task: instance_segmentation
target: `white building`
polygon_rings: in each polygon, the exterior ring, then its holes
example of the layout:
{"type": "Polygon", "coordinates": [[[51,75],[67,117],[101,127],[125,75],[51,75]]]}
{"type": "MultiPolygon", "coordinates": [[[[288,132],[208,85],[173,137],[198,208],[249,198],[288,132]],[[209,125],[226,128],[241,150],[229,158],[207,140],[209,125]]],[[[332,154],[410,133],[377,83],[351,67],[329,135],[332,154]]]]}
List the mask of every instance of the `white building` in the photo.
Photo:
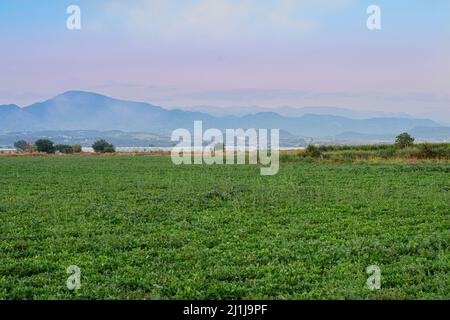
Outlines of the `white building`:
{"type": "Polygon", "coordinates": [[[15,153],[18,151],[14,148],[0,148],[0,153],[4,153],[2,154],[6,153],[10,154],[11,153],[15,153]]]}

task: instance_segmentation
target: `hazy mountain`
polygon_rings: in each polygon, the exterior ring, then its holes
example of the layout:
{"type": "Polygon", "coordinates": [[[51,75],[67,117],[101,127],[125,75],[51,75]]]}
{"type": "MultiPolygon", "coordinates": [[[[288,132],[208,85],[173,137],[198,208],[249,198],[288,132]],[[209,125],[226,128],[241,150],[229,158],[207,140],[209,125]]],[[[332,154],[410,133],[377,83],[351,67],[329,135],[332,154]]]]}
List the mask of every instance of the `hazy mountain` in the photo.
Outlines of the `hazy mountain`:
{"type": "Polygon", "coordinates": [[[368,134],[397,134],[401,132],[408,131],[417,126],[430,127],[438,126],[438,124],[430,120],[424,119],[394,118],[353,119],[337,116],[308,114],[300,117],[290,118],[284,117],[276,113],[259,113],[251,115],[244,116],[234,120],[234,127],[241,127],[245,128],[249,127],[264,128],[281,128],[293,134],[316,137],[333,136],[346,131],[351,131],[368,134]]]}
{"type": "Polygon", "coordinates": [[[46,101],[21,108],[14,105],[0,106],[0,131],[5,132],[17,131],[74,130],[89,130],[104,131],[119,130],[129,132],[150,132],[160,135],[169,135],[175,128],[184,128],[191,129],[194,120],[202,120],[205,128],[212,127],[221,129],[232,128],[278,128],[297,136],[312,137],[331,137],[348,131],[376,135],[397,134],[404,131],[409,131],[416,127],[440,127],[436,122],[424,119],[393,117],[358,119],[332,115],[305,114],[299,117],[286,117],[274,112],[262,112],[240,116],[215,117],[205,113],[179,110],[169,110],[146,103],[114,99],[100,94],[77,91],[69,91],[46,101]]]}
{"type": "Polygon", "coordinates": [[[432,139],[446,141],[450,141],[450,127],[415,127],[417,128],[413,128],[410,132],[413,136],[419,139],[432,139]]]}
{"type": "MultiPolygon", "coordinates": [[[[335,144],[359,144],[382,143],[393,143],[395,140],[396,134],[367,134],[356,132],[344,132],[340,134],[330,138],[335,144]]],[[[415,138],[417,142],[422,142],[426,141],[431,142],[446,142],[450,141],[450,127],[417,127],[408,131],[415,138]]]]}
{"type": "MultiPolygon", "coordinates": [[[[450,141],[450,127],[415,127],[408,132],[417,139],[423,140],[430,139],[434,139],[445,140],[450,141]]],[[[354,139],[362,139],[369,140],[367,139],[376,140],[394,140],[396,135],[394,134],[364,134],[357,132],[344,132],[340,134],[333,137],[335,138],[356,140],[354,139]]]]}
{"type": "Polygon", "coordinates": [[[30,114],[26,112],[22,109],[16,105],[4,105],[0,107],[0,131],[5,131],[10,130],[16,128],[28,128],[29,130],[33,130],[38,129],[37,122],[35,118],[30,114]]]}
{"type": "Polygon", "coordinates": [[[368,110],[360,111],[351,109],[335,107],[317,106],[319,107],[296,107],[282,106],[274,108],[260,107],[257,106],[245,107],[232,106],[228,107],[198,106],[191,107],[180,107],[180,109],[187,111],[192,111],[203,112],[217,117],[230,116],[232,115],[237,116],[242,116],[262,112],[275,112],[286,117],[299,117],[308,114],[339,116],[356,119],[361,119],[377,117],[389,117],[412,118],[414,116],[404,113],[392,113],[368,110]]]}
{"type": "MultiPolygon", "coordinates": [[[[179,126],[189,120],[193,120],[200,116],[198,113],[186,112],[181,112],[177,110],[167,110],[160,107],[145,103],[127,101],[114,99],[109,97],[94,93],[75,91],[69,91],[46,101],[23,108],[21,113],[32,117],[33,123],[23,123],[17,122],[13,123],[5,122],[0,118],[0,125],[4,130],[30,130],[30,126],[34,129],[45,130],[113,130],[159,132],[163,132],[179,126]]],[[[0,117],[2,116],[2,109],[0,109],[0,117]]],[[[210,116],[201,115],[206,118],[210,116]]]]}

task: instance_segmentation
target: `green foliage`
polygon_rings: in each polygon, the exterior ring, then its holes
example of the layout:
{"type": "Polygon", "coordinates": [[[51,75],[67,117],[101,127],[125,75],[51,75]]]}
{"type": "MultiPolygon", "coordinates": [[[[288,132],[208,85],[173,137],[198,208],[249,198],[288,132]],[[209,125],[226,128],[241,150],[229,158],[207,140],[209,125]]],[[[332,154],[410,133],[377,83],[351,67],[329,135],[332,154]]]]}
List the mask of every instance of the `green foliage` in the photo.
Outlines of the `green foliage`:
{"type": "Polygon", "coordinates": [[[413,145],[415,139],[407,133],[405,132],[397,136],[395,142],[396,145],[401,148],[405,148],[413,145]]]}
{"type": "Polygon", "coordinates": [[[14,143],[14,147],[20,152],[31,152],[33,147],[34,146],[30,143],[24,140],[20,140],[14,143]]]}
{"type": "Polygon", "coordinates": [[[449,300],[448,273],[449,163],[395,164],[337,164],[300,161],[282,164],[277,176],[261,177],[258,166],[174,166],[169,157],[82,156],[76,157],[0,157],[0,180],[6,187],[0,189],[0,299],[436,299],[449,300]],[[73,293],[66,288],[66,267],[77,264],[82,270],[81,289],[73,293]],[[382,274],[381,290],[370,291],[366,287],[366,267],[375,264],[380,265],[382,274]]]}
{"type": "Polygon", "coordinates": [[[424,144],[419,147],[420,152],[420,156],[424,158],[434,158],[436,155],[435,149],[434,151],[433,148],[430,144],[424,144]]]}
{"type": "Polygon", "coordinates": [[[418,156],[421,158],[427,159],[431,158],[431,159],[435,158],[444,159],[450,159],[450,144],[445,145],[441,144],[422,144],[418,146],[419,148],[419,152],[418,156]]]}
{"type": "Polygon", "coordinates": [[[396,156],[396,148],[393,146],[391,146],[391,147],[383,149],[377,151],[376,154],[377,155],[382,158],[386,159],[393,158],[396,156]]]}
{"type": "Polygon", "coordinates": [[[306,147],[304,155],[307,156],[315,158],[319,158],[321,156],[321,152],[317,146],[311,144],[306,147]]]}
{"type": "MultiPolygon", "coordinates": [[[[394,145],[375,145],[353,146],[320,146],[318,147],[310,146],[303,151],[299,153],[300,159],[309,158],[313,159],[318,157],[319,152],[321,159],[336,162],[349,162],[365,160],[390,159],[417,159],[428,160],[433,159],[450,160],[450,143],[439,143],[437,144],[425,143],[423,144],[414,144],[408,147],[403,148],[399,148],[394,145]]],[[[298,161],[299,159],[294,157],[292,153],[288,152],[282,152],[280,158],[280,162],[287,162],[298,161]]]]}
{"type": "Polygon", "coordinates": [[[113,145],[109,145],[111,146],[106,146],[103,151],[103,153],[114,153],[115,151],[115,149],[113,145]]]}
{"type": "Polygon", "coordinates": [[[343,151],[339,151],[326,153],[323,157],[324,159],[335,160],[351,161],[358,160],[366,160],[370,158],[371,156],[375,154],[373,151],[356,151],[347,150],[343,151]]]}
{"type": "Polygon", "coordinates": [[[61,153],[70,154],[74,153],[72,146],[69,145],[59,144],[54,146],[55,150],[61,152],[61,153]]]}
{"type": "Polygon", "coordinates": [[[47,139],[40,139],[35,142],[35,146],[36,146],[38,152],[52,153],[55,151],[54,144],[51,140],[47,139]]]}
{"type": "Polygon", "coordinates": [[[103,139],[96,141],[92,146],[95,152],[100,153],[111,153],[115,152],[115,150],[114,146],[103,139]]]}
{"type": "Polygon", "coordinates": [[[358,146],[344,145],[340,146],[336,145],[322,145],[318,147],[321,152],[340,151],[370,151],[374,151],[390,149],[392,148],[392,145],[384,144],[381,144],[377,145],[356,145],[358,146]]]}

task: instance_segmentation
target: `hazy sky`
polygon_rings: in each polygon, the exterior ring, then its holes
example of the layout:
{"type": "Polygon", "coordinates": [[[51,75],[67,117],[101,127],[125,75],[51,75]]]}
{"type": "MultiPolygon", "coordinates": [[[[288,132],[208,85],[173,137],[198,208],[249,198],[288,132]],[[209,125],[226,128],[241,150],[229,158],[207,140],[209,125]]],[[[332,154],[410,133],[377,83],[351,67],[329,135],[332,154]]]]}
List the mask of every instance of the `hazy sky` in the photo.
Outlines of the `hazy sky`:
{"type": "Polygon", "coordinates": [[[46,99],[67,90],[89,90],[121,98],[144,101],[167,107],[201,105],[228,106],[332,106],[422,114],[450,113],[450,0],[374,0],[370,1],[333,0],[97,0],[66,1],[62,0],[1,0],[0,5],[0,103],[15,103],[21,105],[46,99]],[[382,31],[371,31],[366,28],[367,8],[371,3],[381,7],[382,31]],[[70,31],[66,28],[66,8],[71,4],[80,5],[82,30],[70,31]]]}

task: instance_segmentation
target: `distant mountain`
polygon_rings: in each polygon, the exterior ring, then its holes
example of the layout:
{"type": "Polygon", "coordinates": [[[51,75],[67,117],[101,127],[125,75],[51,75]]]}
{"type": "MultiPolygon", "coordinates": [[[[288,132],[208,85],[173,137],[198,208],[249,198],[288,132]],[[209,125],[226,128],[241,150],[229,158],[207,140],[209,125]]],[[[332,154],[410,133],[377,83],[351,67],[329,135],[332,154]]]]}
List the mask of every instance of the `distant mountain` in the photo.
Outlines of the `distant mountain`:
{"type": "Polygon", "coordinates": [[[6,131],[12,128],[27,128],[30,130],[34,130],[38,128],[37,123],[33,116],[22,109],[16,105],[6,105],[0,106],[0,131],[6,131]]]}
{"type": "Polygon", "coordinates": [[[334,139],[338,140],[359,141],[372,141],[385,142],[389,142],[393,143],[395,139],[396,135],[392,134],[366,134],[355,132],[344,132],[340,134],[333,137],[334,139]]]}
{"type": "Polygon", "coordinates": [[[445,141],[450,141],[450,127],[415,127],[417,128],[413,128],[410,132],[414,137],[425,140],[429,139],[445,141]]]}
{"type": "Polygon", "coordinates": [[[264,112],[275,112],[286,117],[299,117],[307,114],[326,115],[340,116],[355,119],[363,119],[377,117],[415,118],[413,116],[405,113],[394,113],[366,110],[362,111],[336,107],[316,106],[318,107],[296,107],[282,106],[274,108],[262,107],[255,106],[249,107],[240,107],[236,106],[224,107],[202,106],[194,106],[192,107],[180,107],[180,109],[187,111],[194,111],[207,113],[214,116],[219,117],[234,115],[235,116],[242,116],[255,113],[264,112]]]}
{"type": "MultiPolygon", "coordinates": [[[[114,99],[100,94],[77,91],[70,91],[43,102],[33,104],[22,109],[16,108],[12,114],[11,107],[0,106],[0,127],[2,131],[14,131],[25,130],[29,131],[42,130],[113,130],[136,131],[163,132],[186,123],[180,120],[180,110],[167,110],[150,104],[114,99]],[[4,118],[5,113],[10,117],[4,118]]],[[[182,112],[181,120],[194,120],[201,114],[190,112],[182,112]]],[[[206,114],[201,117],[208,118],[206,114]]]]}
{"type": "Polygon", "coordinates": [[[438,124],[430,120],[424,119],[392,118],[353,119],[337,116],[308,114],[301,117],[291,118],[284,117],[274,113],[256,113],[258,114],[244,116],[236,120],[235,124],[243,127],[247,127],[251,125],[258,127],[281,128],[294,134],[316,137],[333,136],[346,131],[352,131],[369,134],[397,134],[401,132],[410,130],[417,126],[425,126],[429,127],[438,126],[438,124]]]}
{"type": "Polygon", "coordinates": [[[180,110],[169,110],[146,103],[120,100],[94,93],[78,91],[69,91],[46,101],[21,108],[14,105],[0,106],[0,132],[64,130],[88,130],[105,131],[118,130],[128,132],[149,132],[159,135],[167,136],[176,128],[192,128],[194,120],[202,120],[205,129],[213,127],[218,129],[235,128],[278,128],[298,137],[328,137],[351,131],[366,134],[378,135],[395,134],[418,127],[440,127],[437,123],[432,120],[396,117],[389,117],[362,119],[354,119],[342,116],[328,115],[306,114],[299,117],[286,117],[274,112],[262,112],[240,116],[232,116],[216,117],[206,113],[180,110]]]}
{"type": "MultiPolygon", "coordinates": [[[[408,131],[418,142],[426,141],[435,142],[450,142],[450,127],[416,127],[408,131]]],[[[352,143],[365,142],[365,143],[374,142],[381,143],[379,142],[394,143],[396,135],[394,134],[367,134],[356,132],[344,132],[331,138],[335,140],[344,141],[351,141],[352,143]]]]}

